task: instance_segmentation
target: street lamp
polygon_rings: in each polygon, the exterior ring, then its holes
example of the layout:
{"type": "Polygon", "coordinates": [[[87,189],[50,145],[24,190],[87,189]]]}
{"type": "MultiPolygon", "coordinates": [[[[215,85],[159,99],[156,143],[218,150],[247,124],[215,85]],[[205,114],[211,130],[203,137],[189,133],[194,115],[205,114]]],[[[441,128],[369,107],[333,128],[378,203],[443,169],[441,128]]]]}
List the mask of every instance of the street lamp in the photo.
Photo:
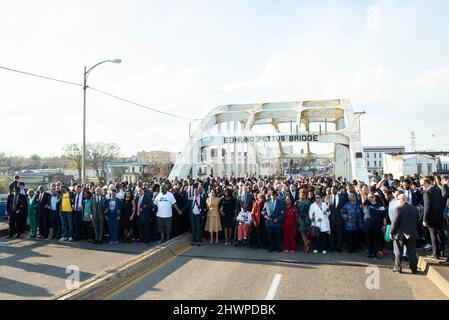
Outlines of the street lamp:
{"type": "Polygon", "coordinates": [[[104,63],[110,62],[111,63],[119,64],[123,61],[119,59],[114,59],[112,60],[106,60],[98,63],[89,69],[86,68],[88,67],[84,67],[84,81],[83,90],[84,94],[83,105],[83,132],[82,155],[82,184],[86,184],[86,172],[85,168],[86,156],[86,92],[88,87],[87,84],[87,80],[90,73],[93,69],[100,65],[104,63]]]}

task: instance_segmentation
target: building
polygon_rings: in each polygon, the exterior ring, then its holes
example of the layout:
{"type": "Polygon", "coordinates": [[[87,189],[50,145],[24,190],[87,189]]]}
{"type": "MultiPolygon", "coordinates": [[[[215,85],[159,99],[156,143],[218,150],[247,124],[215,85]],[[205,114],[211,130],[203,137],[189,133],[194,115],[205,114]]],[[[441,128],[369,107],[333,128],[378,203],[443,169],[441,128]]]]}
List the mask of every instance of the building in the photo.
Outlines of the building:
{"type": "Polygon", "coordinates": [[[382,175],[385,173],[391,173],[384,170],[384,154],[389,153],[405,153],[405,146],[371,146],[369,147],[364,147],[363,150],[367,169],[370,175],[382,175]]]}
{"type": "Polygon", "coordinates": [[[147,172],[148,163],[142,162],[111,162],[107,164],[107,176],[109,180],[114,181],[123,181],[121,182],[127,181],[131,183],[135,183],[142,179],[147,172]]]}
{"type": "Polygon", "coordinates": [[[443,155],[437,156],[438,163],[437,164],[437,173],[442,174],[449,174],[449,154],[445,155],[443,155]]]}
{"type": "Polygon", "coordinates": [[[60,181],[67,184],[75,177],[71,174],[68,174],[60,169],[39,169],[33,170],[27,169],[29,170],[21,170],[14,173],[19,176],[21,182],[24,182],[27,187],[37,187],[40,185],[48,186],[51,183],[55,182],[60,181]]]}
{"type": "Polygon", "coordinates": [[[137,162],[144,162],[148,164],[147,171],[148,175],[154,177],[164,177],[168,176],[173,167],[175,163],[178,155],[174,152],[160,151],[151,151],[149,152],[143,151],[137,153],[137,162]]]}
{"type": "Polygon", "coordinates": [[[330,160],[334,162],[334,176],[367,181],[368,175],[364,161],[359,119],[360,115],[355,112],[349,100],[345,99],[335,99],[333,100],[301,101],[274,103],[261,103],[238,105],[226,105],[217,107],[204,117],[190,136],[181,156],[177,160],[169,178],[183,178],[187,176],[194,178],[206,175],[242,177],[248,175],[260,176],[265,170],[268,175],[283,171],[282,165],[285,160],[308,158],[330,160]],[[217,158],[212,160],[212,149],[219,150],[225,149],[225,152],[215,152],[217,158]],[[265,169],[260,166],[266,161],[272,162],[265,169]],[[318,151],[326,146],[327,153],[318,151]],[[276,152],[266,149],[275,148],[276,152]]]}
{"type": "Polygon", "coordinates": [[[384,156],[384,169],[385,173],[390,173],[397,177],[411,175],[415,174],[426,175],[431,174],[437,171],[437,165],[438,161],[437,157],[432,155],[411,153],[399,154],[390,154],[386,153],[384,156]]]}
{"type": "Polygon", "coordinates": [[[153,151],[145,152],[147,151],[137,152],[137,161],[139,162],[154,163],[175,163],[176,159],[176,153],[174,152],[160,151],[153,151]]]}

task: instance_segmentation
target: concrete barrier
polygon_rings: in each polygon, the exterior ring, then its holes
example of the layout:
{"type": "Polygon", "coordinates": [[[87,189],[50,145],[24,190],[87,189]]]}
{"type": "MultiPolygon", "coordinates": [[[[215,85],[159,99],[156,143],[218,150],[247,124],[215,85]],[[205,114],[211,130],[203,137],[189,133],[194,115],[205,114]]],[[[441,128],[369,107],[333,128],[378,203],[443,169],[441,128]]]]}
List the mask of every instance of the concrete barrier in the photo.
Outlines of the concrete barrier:
{"type": "Polygon", "coordinates": [[[443,275],[440,268],[449,268],[448,266],[442,266],[437,263],[439,262],[434,262],[424,257],[420,256],[418,262],[418,267],[441,291],[449,298],[449,279],[443,275]]]}
{"type": "Polygon", "coordinates": [[[167,242],[160,246],[151,249],[129,260],[125,263],[112,269],[108,270],[81,283],[79,289],[66,290],[53,296],[51,300],[99,300],[150,270],[155,268],[184,251],[190,246],[191,236],[188,234],[184,234],[167,242]]]}

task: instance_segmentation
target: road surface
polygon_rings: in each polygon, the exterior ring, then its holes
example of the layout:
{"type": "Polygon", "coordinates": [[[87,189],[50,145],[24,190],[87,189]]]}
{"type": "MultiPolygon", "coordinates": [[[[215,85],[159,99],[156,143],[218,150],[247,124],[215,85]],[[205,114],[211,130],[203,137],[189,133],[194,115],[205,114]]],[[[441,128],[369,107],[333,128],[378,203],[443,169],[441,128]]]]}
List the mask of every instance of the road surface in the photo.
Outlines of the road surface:
{"type": "Polygon", "coordinates": [[[189,299],[198,300],[211,299],[224,300],[231,299],[235,300],[296,299],[310,299],[314,300],[329,299],[361,299],[365,300],[382,299],[446,299],[445,295],[424,275],[412,275],[409,269],[405,269],[403,274],[392,273],[392,256],[377,260],[368,259],[362,254],[337,253],[333,254],[274,253],[242,247],[237,248],[220,244],[207,244],[200,247],[194,247],[166,263],[157,269],[137,279],[108,296],[108,299],[132,300],[137,299],[149,300],[158,299],[189,299]],[[378,271],[379,277],[374,279],[378,271]]]}

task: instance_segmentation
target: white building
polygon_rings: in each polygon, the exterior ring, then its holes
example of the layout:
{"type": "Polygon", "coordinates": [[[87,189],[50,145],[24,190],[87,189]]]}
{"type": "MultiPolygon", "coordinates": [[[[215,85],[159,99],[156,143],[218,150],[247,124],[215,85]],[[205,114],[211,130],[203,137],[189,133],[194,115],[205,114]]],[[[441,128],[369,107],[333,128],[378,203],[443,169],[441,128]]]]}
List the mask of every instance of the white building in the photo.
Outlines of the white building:
{"type": "Polygon", "coordinates": [[[443,174],[449,173],[449,155],[442,155],[437,157],[438,159],[437,172],[440,173],[445,173],[443,174]]]}
{"type": "Polygon", "coordinates": [[[405,153],[405,146],[371,146],[363,148],[365,161],[366,161],[366,166],[369,174],[374,175],[376,174],[381,175],[385,173],[389,173],[388,170],[384,170],[384,154],[389,153],[405,153]]]}
{"type": "Polygon", "coordinates": [[[383,159],[384,161],[384,173],[392,173],[396,178],[402,176],[417,174],[423,175],[427,175],[437,171],[437,167],[438,159],[434,156],[430,155],[416,154],[385,154],[383,159]]]}

